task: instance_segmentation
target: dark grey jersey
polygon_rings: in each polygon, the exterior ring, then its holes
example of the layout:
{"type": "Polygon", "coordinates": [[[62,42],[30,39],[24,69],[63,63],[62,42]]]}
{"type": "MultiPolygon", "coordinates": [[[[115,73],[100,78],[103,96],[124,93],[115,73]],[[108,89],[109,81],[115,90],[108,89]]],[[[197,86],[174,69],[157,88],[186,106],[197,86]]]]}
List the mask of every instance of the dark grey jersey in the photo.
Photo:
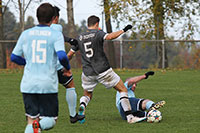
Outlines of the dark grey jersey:
{"type": "Polygon", "coordinates": [[[106,34],[106,33],[101,30],[96,30],[92,29],[92,30],[89,29],[88,31],[79,35],[77,39],[78,41],[78,45],[76,46],[72,46],[72,50],[76,51],[80,50],[82,58],[82,63],[83,71],[86,76],[92,76],[97,75],[109,69],[110,67],[108,60],[104,52],[103,43],[104,45],[104,38],[106,34]]]}

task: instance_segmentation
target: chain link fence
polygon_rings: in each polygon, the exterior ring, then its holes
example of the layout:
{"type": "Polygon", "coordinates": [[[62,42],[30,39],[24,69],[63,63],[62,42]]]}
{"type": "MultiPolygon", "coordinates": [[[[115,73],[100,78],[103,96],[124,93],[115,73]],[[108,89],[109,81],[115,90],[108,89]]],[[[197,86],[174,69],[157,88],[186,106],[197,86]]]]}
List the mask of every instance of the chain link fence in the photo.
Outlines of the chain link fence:
{"type": "MultiPolygon", "coordinates": [[[[117,68],[140,69],[153,68],[168,68],[166,67],[172,68],[195,69],[199,69],[200,67],[200,40],[192,40],[188,41],[184,40],[116,40],[114,41],[105,41],[104,46],[105,52],[112,66],[112,67],[117,68]],[[113,45],[113,49],[109,51],[109,45],[113,45]]],[[[10,61],[10,55],[16,43],[15,39],[12,41],[0,41],[0,45],[4,44],[5,47],[6,45],[6,67],[9,68],[21,68],[21,67],[11,62],[10,61]]],[[[80,68],[81,66],[81,60],[80,53],[78,52],[70,63],[73,68],[80,68]]],[[[70,50],[70,45],[66,43],[66,51],[70,50]]]]}

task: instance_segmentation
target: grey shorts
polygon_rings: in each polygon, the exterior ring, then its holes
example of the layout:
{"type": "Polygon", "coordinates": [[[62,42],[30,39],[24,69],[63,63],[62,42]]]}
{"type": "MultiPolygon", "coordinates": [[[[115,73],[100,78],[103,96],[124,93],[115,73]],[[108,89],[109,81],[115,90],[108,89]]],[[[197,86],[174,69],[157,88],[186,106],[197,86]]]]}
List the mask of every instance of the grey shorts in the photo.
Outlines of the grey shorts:
{"type": "Polygon", "coordinates": [[[109,69],[106,71],[96,76],[86,76],[83,72],[82,75],[82,88],[83,86],[84,90],[90,91],[88,92],[92,92],[98,83],[99,83],[103,84],[106,88],[110,88],[115,87],[120,80],[120,78],[112,69],[111,67],[110,69],[109,69]]]}

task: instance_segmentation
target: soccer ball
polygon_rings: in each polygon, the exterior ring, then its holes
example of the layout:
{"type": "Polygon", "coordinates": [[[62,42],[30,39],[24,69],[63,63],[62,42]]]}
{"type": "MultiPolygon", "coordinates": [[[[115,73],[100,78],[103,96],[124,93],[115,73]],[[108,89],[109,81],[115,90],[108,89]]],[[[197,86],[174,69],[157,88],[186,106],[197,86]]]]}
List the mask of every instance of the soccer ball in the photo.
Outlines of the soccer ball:
{"type": "Polygon", "coordinates": [[[156,123],[161,121],[162,119],[162,115],[160,111],[158,110],[152,110],[148,112],[147,117],[147,122],[152,123],[156,123]]]}

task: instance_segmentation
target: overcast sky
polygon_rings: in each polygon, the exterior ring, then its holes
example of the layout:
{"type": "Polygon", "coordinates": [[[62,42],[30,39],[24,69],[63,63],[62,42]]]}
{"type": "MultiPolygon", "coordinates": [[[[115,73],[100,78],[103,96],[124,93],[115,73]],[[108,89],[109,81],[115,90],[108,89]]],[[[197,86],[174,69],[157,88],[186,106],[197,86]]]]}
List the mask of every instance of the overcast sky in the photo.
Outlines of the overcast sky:
{"type": "MultiPolygon", "coordinates": [[[[91,15],[95,15],[101,18],[102,19],[102,13],[103,9],[100,5],[102,0],[73,0],[74,14],[75,24],[81,24],[79,23],[83,20],[87,20],[87,18],[91,15]]],[[[66,0],[44,0],[40,3],[33,3],[33,1],[27,10],[25,14],[25,20],[26,20],[28,16],[33,16],[35,20],[36,25],[37,23],[36,14],[36,10],[38,6],[42,3],[48,2],[52,4],[53,5],[57,6],[61,9],[60,12],[60,17],[66,21],[67,23],[67,13],[66,4],[66,0]]],[[[10,4],[9,6],[11,11],[14,13],[17,18],[17,22],[19,19],[19,11],[12,5],[14,4],[10,4]]],[[[102,26],[102,21],[100,22],[100,26],[102,26]]],[[[30,0],[25,0],[25,2],[28,2],[30,0]]]]}

